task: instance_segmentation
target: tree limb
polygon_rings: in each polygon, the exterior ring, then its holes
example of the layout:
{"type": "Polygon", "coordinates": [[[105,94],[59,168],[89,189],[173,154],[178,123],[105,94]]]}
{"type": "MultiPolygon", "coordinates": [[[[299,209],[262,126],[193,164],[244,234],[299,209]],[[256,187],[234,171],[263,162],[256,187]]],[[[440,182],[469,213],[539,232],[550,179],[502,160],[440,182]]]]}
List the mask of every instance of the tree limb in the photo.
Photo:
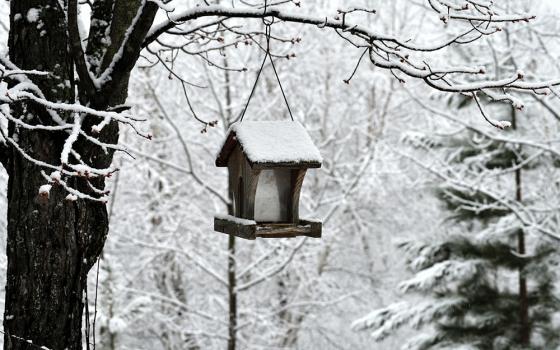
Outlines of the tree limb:
{"type": "MultiPolygon", "coordinates": [[[[486,72],[484,67],[431,67],[431,64],[420,57],[409,57],[409,52],[422,52],[429,53],[440,52],[454,44],[459,45],[469,44],[483,37],[495,34],[503,30],[497,24],[504,23],[527,22],[535,18],[530,14],[512,15],[500,15],[493,11],[470,7],[465,3],[461,6],[444,5],[449,7],[445,18],[441,18],[442,22],[455,21],[461,22],[468,27],[451,38],[439,42],[421,45],[390,35],[377,32],[369,28],[349,23],[346,19],[347,11],[339,10],[339,16],[332,18],[323,18],[285,12],[276,8],[257,9],[248,7],[232,8],[217,5],[199,6],[179,13],[166,21],[153,27],[148,33],[141,46],[146,47],[171,29],[185,22],[205,17],[217,17],[223,21],[229,18],[259,18],[272,17],[286,22],[316,25],[320,28],[333,28],[339,35],[346,33],[364,42],[360,44],[351,43],[358,47],[368,48],[370,61],[376,66],[390,71],[402,83],[407,82],[402,78],[397,77],[395,73],[400,72],[413,79],[421,80],[430,87],[440,91],[472,95],[476,92],[482,92],[494,99],[507,102],[518,109],[523,109],[523,103],[506,90],[528,91],[533,93],[537,90],[549,90],[554,86],[560,85],[560,79],[536,82],[526,82],[524,73],[519,71],[503,79],[468,79],[464,77],[484,76],[486,72]],[[498,95],[497,89],[502,89],[498,95]]],[[[443,11],[440,5],[430,1],[433,10],[440,15],[443,11]]],[[[507,127],[502,123],[490,123],[497,127],[507,127]]]]}
{"type": "Polygon", "coordinates": [[[111,62],[98,79],[98,85],[103,91],[110,94],[113,88],[122,82],[128,75],[136,63],[141,51],[143,42],[152,24],[159,7],[154,3],[143,0],[139,6],[136,16],[132,20],[125,32],[124,37],[117,52],[113,56],[111,62]]]}
{"type": "Polygon", "coordinates": [[[107,38],[107,34],[111,29],[111,24],[113,20],[113,11],[115,4],[115,0],[96,0],[93,4],[92,9],[88,40],[85,53],[92,73],[96,75],[104,68],[101,64],[110,42],[107,38]]]}
{"type": "Polygon", "coordinates": [[[96,91],[94,83],[87,66],[85,59],[84,51],[81,42],[78,24],[77,14],[78,0],[69,0],[68,5],[68,30],[71,55],[76,66],[76,70],[80,80],[79,84],[86,92],[88,96],[94,96],[96,91]]]}
{"type": "MultiPolygon", "coordinates": [[[[265,11],[259,9],[247,8],[232,8],[216,5],[210,6],[201,6],[187,10],[156,26],[149,32],[143,43],[143,48],[157,39],[157,37],[174,27],[179,23],[205,17],[210,17],[219,16],[231,18],[256,18],[273,17],[288,22],[308,24],[314,25],[347,31],[356,35],[360,35],[370,40],[381,40],[390,42],[407,49],[418,51],[436,51],[451,44],[447,42],[430,46],[423,47],[412,44],[407,41],[402,41],[393,36],[374,32],[367,28],[349,23],[345,20],[314,17],[299,14],[287,13],[275,8],[269,8],[265,11]]],[[[498,22],[505,22],[528,21],[535,17],[528,15],[510,15],[508,16],[497,16],[490,18],[491,23],[498,22]]],[[[469,19],[480,21],[489,21],[488,18],[482,17],[469,19]]]]}

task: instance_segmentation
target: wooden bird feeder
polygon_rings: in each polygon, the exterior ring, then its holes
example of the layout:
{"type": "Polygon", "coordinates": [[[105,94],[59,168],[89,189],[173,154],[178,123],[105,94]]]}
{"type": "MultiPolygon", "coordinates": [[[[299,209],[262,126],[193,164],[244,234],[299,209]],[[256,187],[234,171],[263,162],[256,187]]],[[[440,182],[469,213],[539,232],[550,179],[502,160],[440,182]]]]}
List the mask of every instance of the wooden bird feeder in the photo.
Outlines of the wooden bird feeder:
{"type": "Polygon", "coordinates": [[[256,237],[275,238],[303,236],[321,237],[322,223],[314,220],[302,220],[299,216],[299,201],[303,180],[308,168],[320,168],[322,163],[321,155],[304,128],[299,122],[289,121],[245,121],[235,124],[231,127],[216,160],[216,166],[229,168],[229,187],[232,192],[234,216],[228,215],[215,215],[213,230],[247,239],[255,239],[256,237]]]}

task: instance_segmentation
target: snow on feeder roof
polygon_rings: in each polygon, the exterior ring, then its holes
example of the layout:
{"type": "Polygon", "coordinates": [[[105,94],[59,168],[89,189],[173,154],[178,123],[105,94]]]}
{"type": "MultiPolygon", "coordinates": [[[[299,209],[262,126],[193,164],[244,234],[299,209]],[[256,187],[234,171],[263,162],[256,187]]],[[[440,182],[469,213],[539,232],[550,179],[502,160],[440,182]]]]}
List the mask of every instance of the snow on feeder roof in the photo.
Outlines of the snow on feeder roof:
{"type": "Polygon", "coordinates": [[[305,129],[299,122],[291,121],[244,121],[232,125],[216,159],[216,166],[221,167],[227,166],[229,157],[237,144],[239,144],[243,153],[252,166],[261,168],[272,167],[287,167],[294,166],[310,168],[320,168],[322,163],[322,157],[305,129]]]}

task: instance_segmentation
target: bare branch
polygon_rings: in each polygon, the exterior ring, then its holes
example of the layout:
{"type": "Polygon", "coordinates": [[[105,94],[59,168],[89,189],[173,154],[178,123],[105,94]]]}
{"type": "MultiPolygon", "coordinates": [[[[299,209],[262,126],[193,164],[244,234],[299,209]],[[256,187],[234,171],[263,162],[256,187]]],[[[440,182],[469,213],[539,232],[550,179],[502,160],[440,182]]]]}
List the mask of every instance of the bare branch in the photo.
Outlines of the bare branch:
{"type": "Polygon", "coordinates": [[[88,96],[93,96],[96,91],[93,81],[86,63],[83,47],[82,47],[78,24],[77,14],[78,0],[69,0],[68,5],[68,32],[70,44],[70,49],[80,81],[80,85],[84,88],[88,96]]]}

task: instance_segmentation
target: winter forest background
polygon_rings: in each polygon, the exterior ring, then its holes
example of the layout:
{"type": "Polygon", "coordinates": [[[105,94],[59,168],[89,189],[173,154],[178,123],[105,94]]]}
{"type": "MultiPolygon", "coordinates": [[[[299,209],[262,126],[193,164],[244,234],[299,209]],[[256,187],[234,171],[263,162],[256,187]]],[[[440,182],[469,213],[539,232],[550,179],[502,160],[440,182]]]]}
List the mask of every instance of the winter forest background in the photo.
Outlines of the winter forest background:
{"type": "MultiPolygon", "coordinates": [[[[89,322],[84,325],[101,349],[226,349],[230,325],[231,273],[228,281],[228,256],[234,253],[237,297],[236,337],[238,349],[354,349],[447,348],[519,349],[519,269],[527,283],[531,349],[557,349],[560,324],[557,286],[560,189],[559,102],[555,96],[519,94],[525,109],[517,110],[507,104],[484,102],[487,114],[496,119],[512,121],[514,127],[501,131],[486,123],[472,99],[435,91],[406,77],[398,78],[364,60],[353,74],[362,52],[332,32],[326,33],[315,26],[275,23],[272,34],[284,40],[272,42],[275,61],[295,117],[303,123],[325,158],[321,169],[307,173],[301,200],[302,214],[324,220],[323,239],[236,240],[234,252],[227,236],[213,231],[213,213],[227,212],[227,171],[214,167],[214,158],[229,125],[242,111],[262,57],[262,37],[221,48],[219,42],[200,40],[201,46],[190,45],[183,51],[153,44],[140,60],[132,76],[129,100],[135,115],[148,120],[140,126],[154,136],[150,142],[125,129],[119,138],[136,160],[120,152],[114,161],[121,170],[110,180],[110,232],[99,264],[90,274],[88,293],[89,322]],[[185,94],[199,119],[218,122],[216,126],[204,128],[190,109],[185,94]],[[525,239],[526,253],[516,253],[520,234],[525,239]],[[218,48],[200,54],[205,45],[218,48]]],[[[431,59],[449,65],[484,67],[498,78],[520,71],[538,81],[560,76],[560,5],[555,1],[495,1],[504,12],[530,12],[538,17],[529,23],[503,25],[502,32],[467,46],[452,46],[431,59]]],[[[447,25],[421,1],[347,1],[303,0],[298,8],[292,1],[284,5],[294,11],[335,16],[338,8],[363,7],[376,9],[376,15],[354,13],[353,20],[381,31],[425,43],[451,36],[458,28],[447,25]]],[[[267,66],[245,118],[249,120],[286,119],[288,115],[271,68],[267,66]]],[[[7,36],[8,2],[3,2],[0,30],[7,36]]],[[[1,198],[0,239],[5,240],[5,200],[1,198]]],[[[243,20],[243,31],[263,28],[260,20],[243,20]]],[[[179,46],[179,38],[164,35],[161,42],[179,46]]],[[[176,0],[179,4],[193,6],[197,1],[176,0]]],[[[235,41],[232,33],[224,32],[227,42],[235,41]]],[[[0,266],[7,264],[2,252],[0,266]]]]}

